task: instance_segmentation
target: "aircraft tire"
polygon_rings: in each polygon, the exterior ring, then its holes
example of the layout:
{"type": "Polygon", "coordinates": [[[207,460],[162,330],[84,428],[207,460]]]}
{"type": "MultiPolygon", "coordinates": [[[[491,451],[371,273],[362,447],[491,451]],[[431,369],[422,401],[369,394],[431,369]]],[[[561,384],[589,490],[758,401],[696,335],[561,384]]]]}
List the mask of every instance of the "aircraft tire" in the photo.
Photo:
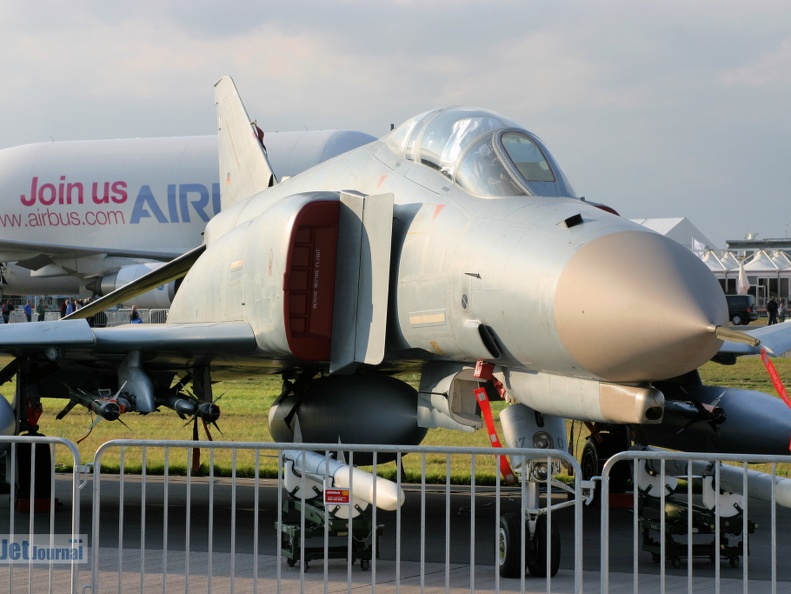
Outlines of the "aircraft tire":
{"type": "MultiPolygon", "coordinates": [[[[527,568],[531,576],[538,577],[547,577],[547,516],[542,514],[537,517],[535,533],[530,539],[527,548],[527,555],[526,562],[527,568]]],[[[550,576],[555,576],[559,570],[561,547],[559,530],[556,523],[552,523],[550,531],[551,558],[550,563],[550,576]]]]}
{"type": "Polygon", "coordinates": [[[507,578],[520,578],[521,564],[520,554],[521,546],[521,527],[520,514],[516,512],[507,512],[500,517],[498,559],[500,576],[507,578]]]}
{"type": "MultiPolygon", "coordinates": [[[[587,438],[580,460],[583,480],[589,480],[595,476],[601,476],[604,465],[609,458],[624,449],[616,435],[606,433],[602,433],[603,440],[600,444],[593,438],[587,438]]],[[[622,461],[610,470],[610,493],[622,493],[626,492],[628,481],[632,478],[628,461],[622,461]]],[[[594,491],[593,503],[600,503],[601,484],[594,491]]]]}
{"type": "Polygon", "coordinates": [[[40,443],[36,444],[20,443],[17,447],[17,483],[15,492],[17,504],[20,500],[29,500],[31,496],[31,477],[34,483],[33,499],[49,499],[51,490],[51,451],[49,445],[40,443]],[[35,449],[35,468],[31,468],[33,446],[35,449]]]}

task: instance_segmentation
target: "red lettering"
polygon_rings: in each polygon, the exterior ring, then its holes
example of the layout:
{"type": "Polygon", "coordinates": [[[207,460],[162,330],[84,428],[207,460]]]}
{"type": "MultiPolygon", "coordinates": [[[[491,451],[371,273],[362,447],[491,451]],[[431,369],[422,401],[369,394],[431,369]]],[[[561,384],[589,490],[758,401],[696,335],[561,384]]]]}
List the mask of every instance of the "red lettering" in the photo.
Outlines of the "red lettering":
{"type": "Polygon", "coordinates": [[[84,200],[84,188],[82,182],[77,182],[73,183],[68,183],[66,186],[66,204],[72,204],[73,196],[76,189],[76,199],[78,204],[83,204],[84,200]]]}
{"type": "Polygon", "coordinates": [[[54,227],[60,226],[61,222],[60,218],[58,215],[58,213],[47,210],[45,214],[47,218],[48,225],[54,227]]]}
{"type": "Polygon", "coordinates": [[[105,204],[109,202],[109,182],[104,182],[104,193],[102,197],[98,197],[98,188],[99,182],[93,182],[92,187],[92,194],[93,202],[97,204],[105,204]]]}
{"type": "Polygon", "coordinates": [[[30,196],[28,199],[23,193],[20,197],[22,204],[26,206],[32,206],[35,204],[37,197],[37,191],[38,177],[33,177],[31,185],[30,196]]]}
{"type": "Polygon", "coordinates": [[[86,189],[90,184],[92,201],[96,204],[107,204],[111,202],[121,204],[126,202],[129,195],[127,190],[128,186],[127,182],[119,180],[115,181],[73,182],[66,179],[67,175],[60,175],[58,183],[41,183],[39,176],[32,176],[29,194],[20,194],[20,202],[25,206],[29,207],[34,206],[38,203],[42,205],[49,206],[56,204],[62,205],[85,204],[86,198],[86,189]]]}
{"type": "Polygon", "coordinates": [[[57,192],[54,184],[46,183],[40,187],[38,195],[38,199],[40,203],[46,205],[50,205],[54,204],[57,198],[57,192]]]}
{"type": "Polygon", "coordinates": [[[114,203],[118,204],[122,203],[126,201],[128,197],[128,193],[126,191],[127,183],[123,181],[117,181],[112,184],[112,190],[113,194],[111,198],[114,203]]]}

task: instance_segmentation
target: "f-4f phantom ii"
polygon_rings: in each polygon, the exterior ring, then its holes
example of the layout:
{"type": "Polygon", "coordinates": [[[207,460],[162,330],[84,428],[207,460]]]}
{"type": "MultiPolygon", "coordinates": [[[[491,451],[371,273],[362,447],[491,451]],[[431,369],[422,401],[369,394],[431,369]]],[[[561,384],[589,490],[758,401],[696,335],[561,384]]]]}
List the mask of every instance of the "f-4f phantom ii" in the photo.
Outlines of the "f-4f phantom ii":
{"type": "Polygon", "coordinates": [[[556,160],[540,139],[509,119],[483,109],[459,107],[432,110],[407,120],[384,137],[282,181],[250,129],[250,120],[229,77],[216,83],[222,209],[206,226],[203,245],[69,317],[87,317],[113,303],[177,277],[183,277],[165,324],[93,329],[82,319],[0,327],[0,348],[16,358],[1,377],[17,376],[17,431],[29,430],[27,411],[36,407],[40,396],[69,398],[66,386],[83,394],[118,393],[130,410],[144,413],[166,405],[188,415],[212,399],[210,379],[225,373],[282,373],[284,390],[269,413],[270,432],[278,442],[300,438],[309,443],[418,444],[434,426],[474,432],[482,423],[474,391],[480,386],[499,386],[511,404],[502,418],[512,436],[508,445],[565,449],[564,418],[594,422],[603,440],[598,453],[627,448],[629,427],[643,443],[699,451],[785,454],[790,450],[791,412],[780,400],[763,393],[703,386],[696,369],[711,359],[728,362],[740,354],[756,353],[755,336],[775,355],[791,347],[788,331],[781,325],[746,334],[727,329],[728,309],[719,283],[701,261],[677,243],[578,198],[556,160]],[[421,374],[418,391],[393,377],[399,369],[421,374]],[[196,398],[191,406],[178,393],[190,381],[196,398]]]}
{"type": "MultiPolygon", "coordinates": [[[[52,142],[24,145],[0,150],[0,195],[3,201],[0,210],[0,259],[4,293],[13,295],[104,295],[201,244],[204,226],[222,207],[217,171],[217,136],[200,136],[52,142]]],[[[346,130],[271,132],[264,136],[268,154],[282,176],[290,176],[334,156],[374,140],[370,135],[346,130]]],[[[138,307],[168,308],[175,289],[172,284],[137,297],[138,307]]]]}

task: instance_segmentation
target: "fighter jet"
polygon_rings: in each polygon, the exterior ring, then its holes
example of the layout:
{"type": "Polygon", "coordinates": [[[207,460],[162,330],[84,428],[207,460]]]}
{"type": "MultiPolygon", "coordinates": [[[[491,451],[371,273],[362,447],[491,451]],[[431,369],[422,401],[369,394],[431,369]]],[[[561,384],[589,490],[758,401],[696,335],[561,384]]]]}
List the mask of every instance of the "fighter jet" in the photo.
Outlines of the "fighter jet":
{"type": "MultiPolygon", "coordinates": [[[[51,142],[30,144],[0,150],[0,195],[4,196],[0,216],[0,258],[3,293],[14,295],[104,295],[202,243],[202,233],[208,220],[221,210],[220,188],[217,175],[217,136],[199,136],[51,142]]],[[[266,133],[263,137],[269,157],[282,176],[291,176],[336,155],[374,140],[370,135],[348,129],[266,133]]],[[[174,292],[173,284],[141,295],[135,302],[141,307],[168,308],[174,292]]]]}
{"type": "MultiPolygon", "coordinates": [[[[628,447],[632,433],[647,444],[713,451],[786,454],[791,436],[791,409],[768,394],[702,386],[696,368],[713,359],[730,363],[737,355],[758,352],[756,337],[727,328],[728,312],[724,294],[706,265],[679,244],[578,197],[556,159],[538,137],[511,120],[486,109],[463,107],[436,108],[411,118],[379,140],[347,152],[284,180],[272,166],[230,77],[214,85],[218,114],[219,175],[223,209],[207,224],[202,245],[59,322],[0,327],[0,349],[16,358],[0,375],[0,382],[17,375],[16,431],[34,430],[38,398],[115,393],[134,411],[146,413],[175,401],[179,387],[191,383],[195,404],[212,401],[211,379],[227,374],[279,373],[284,387],[269,413],[270,432],[279,443],[299,439],[309,443],[418,444],[430,428],[442,427],[471,432],[481,427],[480,387],[511,402],[502,417],[508,445],[566,449],[564,418],[590,422],[597,433],[589,451],[595,471],[606,456],[628,447]],[[81,318],[174,278],[183,278],[164,324],[92,329],[81,318]],[[421,374],[418,391],[393,376],[402,369],[421,374]]],[[[761,346],[775,355],[791,347],[787,330],[774,327],[758,331],[761,346]]],[[[531,523],[531,542],[544,546],[531,523]]]]}

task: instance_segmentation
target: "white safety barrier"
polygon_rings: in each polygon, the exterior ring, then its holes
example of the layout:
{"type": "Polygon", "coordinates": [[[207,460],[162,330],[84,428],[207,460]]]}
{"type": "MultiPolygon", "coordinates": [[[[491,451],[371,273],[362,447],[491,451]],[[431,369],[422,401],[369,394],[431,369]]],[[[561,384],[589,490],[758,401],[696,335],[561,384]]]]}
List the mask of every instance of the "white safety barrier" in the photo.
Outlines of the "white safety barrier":
{"type": "MultiPolygon", "coordinates": [[[[116,326],[130,323],[131,315],[131,308],[122,308],[115,310],[109,310],[103,312],[106,317],[106,326],[116,326]]],[[[138,309],[138,313],[143,323],[161,324],[166,322],[168,313],[168,309],[138,309]]]]}
{"type": "MultiPolygon", "coordinates": [[[[311,582],[344,584],[415,591],[437,586],[445,590],[498,591],[536,588],[536,578],[525,578],[525,547],[529,546],[523,523],[513,539],[522,557],[522,579],[506,580],[498,575],[500,516],[507,512],[525,518],[545,515],[547,527],[563,518],[572,522],[572,536],[563,548],[570,567],[564,578],[576,592],[582,589],[582,500],[574,494],[582,491],[578,479],[569,487],[545,480],[540,498],[543,510],[527,508],[526,485],[504,486],[497,477],[493,485],[476,485],[476,460],[494,455],[492,448],[380,447],[343,445],[347,465],[330,459],[326,444],[281,444],[118,440],[102,445],[95,457],[94,500],[92,527],[92,582],[97,591],[123,589],[144,592],[171,587],[176,590],[279,592],[303,591],[311,582]],[[391,487],[376,479],[367,480],[350,468],[367,453],[373,452],[371,473],[386,467],[377,460],[395,456],[397,463],[406,454],[420,458],[424,477],[418,485],[403,485],[398,473],[391,487]],[[144,465],[155,450],[164,460],[164,476],[128,475],[124,470],[128,459],[144,465]],[[465,484],[452,484],[451,459],[465,457],[472,480],[465,484]],[[444,481],[434,485],[426,482],[426,462],[437,457],[445,461],[444,481]],[[244,454],[252,455],[253,478],[240,478],[237,459],[244,454]],[[108,455],[120,461],[120,475],[110,476],[99,470],[108,455]],[[262,459],[276,460],[277,478],[259,478],[262,459]],[[220,477],[216,471],[215,458],[230,454],[230,476],[220,477]],[[192,458],[198,447],[206,465],[201,477],[192,472],[192,458]],[[310,506],[311,495],[324,489],[326,506],[310,506]],[[171,476],[168,469],[175,465],[186,469],[185,476],[171,476]],[[405,505],[398,506],[402,489],[405,505]]],[[[552,467],[562,462],[580,470],[568,453],[550,450],[504,450],[500,453],[552,467]]],[[[550,537],[556,532],[545,530],[546,566],[560,545],[550,537]]],[[[556,578],[540,578],[540,589],[550,591],[556,578]]]]}
{"type": "MultiPolygon", "coordinates": [[[[93,325],[97,327],[103,327],[107,325],[107,316],[105,312],[101,312],[92,317],[93,325]]],[[[45,314],[44,321],[56,321],[60,320],[62,316],[59,311],[47,311],[45,314]]],[[[37,321],[36,315],[34,315],[33,320],[37,321]]]]}
{"type": "Polygon", "coordinates": [[[9,323],[26,323],[27,321],[26,317],[20,306],[19,308],[15,309],[10,313],[9,318],[9,323]]]}
{"type": "Polygon", "coordinates": [[[80,579],[80,569],[88,568],[89,554],[87,538],[80,531],[80,489],[85,485],[84,474],[87,469],[79,465],[80,455],[74,444],[61,438],[20,436],[10,437],[0,436],[0,461],[5,467],[5,482],[0,481],[7,496],[7,513],[3,513],[0,503],[0,589],[9,592],[36,591],[63,592],[77,592],[80,579]],[[63,480],[56,480],[56,455],[65,450],[72,463],[72,471],[59,475],[63,480]],[[61,545],[70,541],[74,548],[66,553],[61,545]]]}
{"type": "MultiPolygon", "coordinates": [[[[103,311],[92,317],[93,325],[98,327],[111,326],[116,326],[130,323],[131,308],[121,308],[103,311]]],[[[145,323],[162,324],[166,322],[169,310],[167,309],[138,309],[139,316],[145,323]]],[[[26,322],[25,314],[20,310],[14,310],[10,317],[9,323],[19,323],[26,322]]],[[[57,321],[62,317],[59,311],[46,311],[44,321],[57,321]]],[[[37,315],[34,311],[32,318],[33,322],[37,321],[37,315]]]]}
{"type": "Polygon", "coordinates": [[[787,469],[788,457],[717,455],[638,451],[613,456],[593,483],[600,483],[602,508],[588,507],[583,528],[583,501],[591,495],[576,460],[562,451],[474,448],[337,446],[301,444],[118,440],[106,443],[95,453],[92,490],[79,488],[86,483],[76,446],[62,439],[38,437],[2,438],[10,488],[7,520],[0,512],[0,532],[9,544],[0,544],[0,588],[9,591],[200,591],[292,592],[364,589],[373,592],[500,592],[665,591],[769,592],[786,591],[791,583],[791,566],[781,563],[791,547],[782,528],[791,524],[791,480],[778,475],[778,464],[787,469]],[[37,536],[75,535],[86,532],[88,558],[85,563],[5,563],[3,547],[37,536]],[[493,458],[508,456],[514,466],[539,477],[566,464],[573,477],[567,485],[554,480],[506,485],[497,477],[482,485],[476,469],[493,458]],[[610,493],[611,474],[634,471],[637,489],[625,495],[610,493]],[[500,577],[504,541],[516,547],[516,578],[500,577]],[[419,481],[406,484],[397,470],[406,455],[420,463],[419,481]],[[55,453],[66,446],[75,465],[69,473],[56,472],[55,453]],[[80,504],[85,505],[92,500],[91,521],[80,529],[80,504]],[[764,474],[756,473],[747,463],[763,463],[764,474]],[[533,526],[538,536],[532,540],[525,526],[533,526]],[[332,459],[341,447],[346,459],[332,459]],[[374,477],[386,473],[392,480],[374,477]]]}
{"type": "Polygon", "coordinates": [[[609,459],[602,470],[601,498],[611,503],[601,507],[601,592],[609,592],[614,576],[630,578],[633,591],[673,591],[684,588],[689,592],[704,590],[717,592],[788,591],[791,571],[787,564],[778,565],[778,561],[787,558],[789,541],[786,531],[791,518],[791,478],[778,475],[778,465],[783,464],[786,474],[791,457],[700,453],[679,453],[656,450],[635,450],[618,454],[609,459]],[[613,543],[620,540],[613,529],[613,516],[624,513],[629,517],[631,558],[624,556],[622,546],[616,561],[611,554],[613,543]],[[609,483],[613,472],[621,473],[628,470],[634,479],[634,490],[619,499],[610,492],[609,483]],[[756,464],[764,465],[761,473],[751,467],[756,464]]]}

